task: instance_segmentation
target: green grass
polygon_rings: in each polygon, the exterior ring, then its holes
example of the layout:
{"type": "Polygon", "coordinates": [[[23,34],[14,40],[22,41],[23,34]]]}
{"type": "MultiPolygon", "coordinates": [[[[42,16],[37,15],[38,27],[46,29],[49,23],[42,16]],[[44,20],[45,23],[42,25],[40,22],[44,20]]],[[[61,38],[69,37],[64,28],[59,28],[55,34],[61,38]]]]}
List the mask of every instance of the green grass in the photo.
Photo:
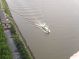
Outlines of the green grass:
{"type": "Polygon", "coordinates": [[[10,28],[12,35],[12,36],[14,40],[16,46],[20,54],[22,59],[31,59],[30,55],[29,54],[27,49],[25,48],[23,43],[20,39],[17,33],[16,32],[16,31],[13,25],[11,23],[11,30],[10,28]]]}
{"type": "Polygon", "coordinates": [[[3,9],[4,9],[5,13],[9,15],[11,17],[12,17],[10,11],[6,2],[6,0],[1,0],[3,9]]]}
{"type": "Polygon", "coordinates": [[[18,49],[18,50],[20,53],[22,59],[31,59],[28,53],[28,52],[24,47],[23,43],[20,41],[18,36],[15,36],[14,39],[16,45],[18,49]]]}
{"type": "MultiPolygon", "coordinates": [[[[26,49],[23,43],[16,32],[15,28],[15,24],[14,24],[12,16],[9,9],[7,4],[6,1],[7,0],[2,0],[2,6],[6,14],[8,15],[11,22],[10,24],[11,26],[10,30],[11,30],[12,35],[14,39],[14,41],[17,47],[22,59],[32,59],[31,55],[28,53],[28,49],[26,49]]],[[[24,39],[23,38],[23,40],[24,40],[24,39]]]]}
{"type": "Polygon", "coordinates": [[[5,36],[3,28],[1,24],[0,25],[0,59],[12,59],[12,57],[11,52],[7,44],[7,40],[5,36]]]}

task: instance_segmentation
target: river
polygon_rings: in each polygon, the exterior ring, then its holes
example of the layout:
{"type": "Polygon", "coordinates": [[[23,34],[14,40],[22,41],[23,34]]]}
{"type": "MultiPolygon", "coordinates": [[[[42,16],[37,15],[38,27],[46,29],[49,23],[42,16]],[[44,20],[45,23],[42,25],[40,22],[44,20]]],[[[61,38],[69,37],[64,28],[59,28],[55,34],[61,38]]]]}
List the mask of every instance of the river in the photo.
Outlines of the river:
{"type": "Polygon", "coordinates": [[[36,59],[69,59],[70,57],[71,56],[79,50],[79,0],[6,0],[7,2],[13,17],[21,32],[25,39],[26,39],[27,43],[32,51],[36,59]],[[42,24],[46,23],[47,26],[50,31],[49,33],[46,33],[38,23],[42,24]]]}

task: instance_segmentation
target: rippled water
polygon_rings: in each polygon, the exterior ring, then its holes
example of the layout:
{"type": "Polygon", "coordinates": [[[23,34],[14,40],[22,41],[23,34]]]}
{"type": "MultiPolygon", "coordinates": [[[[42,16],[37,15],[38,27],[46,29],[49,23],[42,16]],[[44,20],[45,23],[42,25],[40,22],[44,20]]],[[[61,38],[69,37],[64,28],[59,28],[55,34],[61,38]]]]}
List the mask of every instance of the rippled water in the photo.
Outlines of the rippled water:
{"type": "Polygon", "coordinates": [[[79,1],[77,0],[7,0],[9,6],[12,14],[14,18],[14,19],[23,35],[27,42],[27,43],[32,51],[36,59],[69,59],[69,57],[79,50],[79,1]],[[48,29],[50,29],[50,33],[48,34],[47,34],[41,29],[36,25],[34,24],[39,24],[37,23],[41,22],[40,24],[46,23],[48,29]]]}

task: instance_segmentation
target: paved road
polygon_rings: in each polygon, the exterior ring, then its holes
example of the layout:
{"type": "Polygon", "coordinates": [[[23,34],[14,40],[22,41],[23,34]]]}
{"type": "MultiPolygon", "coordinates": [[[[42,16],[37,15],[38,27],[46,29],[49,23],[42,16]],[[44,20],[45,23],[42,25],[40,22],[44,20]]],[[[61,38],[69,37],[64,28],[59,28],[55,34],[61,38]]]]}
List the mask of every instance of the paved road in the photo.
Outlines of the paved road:
{"type": "Polygon", "coordinates": [[[13,40],[14,39],[10,37],[12,37],[11,34],[11,33],[7,25],[8,24],[9,25],[7,21],[3,11],[0,11],[1,22],[2,22],[4,28],[4,32],[7,38],[7,42],[9,47],[10,47],[12,53],[13,59],[21,59],[20,55],[15,44],[13,40]],[[5,24],[6,24],[6,25],[5,26],[5,24]]]}
{"type": "Polygon", "coordinates": [[[20,56],[20,54],[19,53],[13,40],[13,38],[11,38],[11,34],[10,30],[5,30],[5,32],[7,39],[8,44],[11,50],[13,55],[13,59],[21,59],[20,56]]]}
{"type": "Polygon", "coordinates": [[[77,0],[6,0],[8,4],[11,11],[13,17],[21,32],[25,39],[26,39],[27,43],[32,51],[36,59],[69,59],[69,57],[79,50],[79,1],[77,0]],[[39,27],[34,24],[37,24],[41,22],[41,23],[45,22],[48,25],[51,32],[48,34],[44,33],[39,27]],[[35,20],[39,20],[40,21],[35,21],[35,20]]]}

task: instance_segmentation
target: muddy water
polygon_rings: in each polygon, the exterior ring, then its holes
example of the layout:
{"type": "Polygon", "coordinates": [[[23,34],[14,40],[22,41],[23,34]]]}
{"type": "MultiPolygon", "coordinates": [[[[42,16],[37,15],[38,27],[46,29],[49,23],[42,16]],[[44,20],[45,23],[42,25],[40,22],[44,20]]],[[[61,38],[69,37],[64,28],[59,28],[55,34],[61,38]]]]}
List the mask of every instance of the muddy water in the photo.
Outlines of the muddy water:
{"type": "Polygon", "coordinates": [[[7,0],[7,2],[11,11],[12,15],[14,18],[14,19],[23,35],[27,42],[27,43],[32,51],[36,59],[69,59],[69,57],[79,50],[79,1],[77,0],[7,0]],[[35,25],[36,24],[39,22],[41,22],[40,24],[44,23],[49,27],[50,31],[50,33],[46,33],[39,26],[35,25]]]}

